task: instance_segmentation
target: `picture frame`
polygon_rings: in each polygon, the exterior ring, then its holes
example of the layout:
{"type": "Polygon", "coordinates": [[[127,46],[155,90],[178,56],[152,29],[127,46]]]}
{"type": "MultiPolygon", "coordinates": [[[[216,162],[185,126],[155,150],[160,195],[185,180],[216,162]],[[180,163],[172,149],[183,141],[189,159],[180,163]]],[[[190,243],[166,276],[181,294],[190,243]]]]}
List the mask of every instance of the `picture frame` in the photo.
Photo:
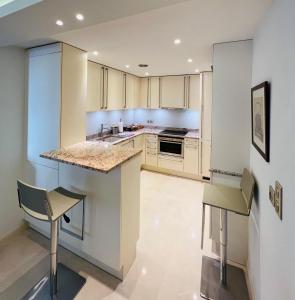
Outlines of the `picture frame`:
{"type": "Polygon", "coordinates": [[[269,161],[269,154],[270,124],[270,86],[269,82],[265,81],[251,89],[251,110],[252,144],[261,155],[267,163],[269,161]]]}

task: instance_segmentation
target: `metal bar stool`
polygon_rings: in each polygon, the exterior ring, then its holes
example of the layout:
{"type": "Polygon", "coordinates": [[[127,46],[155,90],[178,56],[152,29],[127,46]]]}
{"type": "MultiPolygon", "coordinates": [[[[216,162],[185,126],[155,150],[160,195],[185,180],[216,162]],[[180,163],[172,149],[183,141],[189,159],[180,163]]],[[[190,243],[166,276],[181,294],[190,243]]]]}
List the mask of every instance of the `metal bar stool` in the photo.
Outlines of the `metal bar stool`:
{"type": "MultiPolygon", "coordinates": [[[[44,300],[51,299],[59,299],[66,300],[74,298],[87,280],[62,264],[57,264],[57,253],[58,241],[59,221],[64,215],[68,211],[80,202],[85,199],[85,195],[74,193],[63,188],[59,187],[49,193],[44,189],[37,188],[18,180],[17,183],[18,189],[19,206],[28,214],[34,218],[44,221],[50,222],[51,226],[50,264],[50,276],[46,276],[38,282],[36,286],[31,289],[22,299],[27,300],[40,299],[44,300]]],[[[70,220],[65,216],[66,221],[70,220]]]]}
{"type": "MultiPolygon", "coordinates": [[[[243,270],[241,269],[227,264],[227,213],[228,211],[245,216],[249,216],[250,214],[253,196],[255,182],[254,178],[248,170],[244,169],[239,189],[217,184],[205,184],[204,188],[203,201],[202,228],[201,249],[203,249],[204,237],[205,209],[206,205],[220,209],[220,262],[214,259],[204,256],[202,260],[201,297],[203,298],[213,300],[248,300],[249,298],[246,282],[243,270]]],[[[223,174],[237,176],[237,174],[235,173],[222,172],[223,174]]],[[[217,173],[221,173],[219,170],[217,173]]]]}

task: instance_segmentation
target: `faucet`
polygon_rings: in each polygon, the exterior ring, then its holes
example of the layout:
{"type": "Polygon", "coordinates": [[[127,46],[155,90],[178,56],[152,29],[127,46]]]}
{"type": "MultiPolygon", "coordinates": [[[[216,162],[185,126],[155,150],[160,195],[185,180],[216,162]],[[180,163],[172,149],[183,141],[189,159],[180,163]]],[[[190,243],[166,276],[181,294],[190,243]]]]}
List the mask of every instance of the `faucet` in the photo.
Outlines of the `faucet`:
{"type": "Polygon", "coordinates": [[[102,137],[103,135],[104,128],[105,130],[109,130],[109,128],[103,126],[105,125],[102,123],[101,123],[99,132],[99,136],[102,137]]]}

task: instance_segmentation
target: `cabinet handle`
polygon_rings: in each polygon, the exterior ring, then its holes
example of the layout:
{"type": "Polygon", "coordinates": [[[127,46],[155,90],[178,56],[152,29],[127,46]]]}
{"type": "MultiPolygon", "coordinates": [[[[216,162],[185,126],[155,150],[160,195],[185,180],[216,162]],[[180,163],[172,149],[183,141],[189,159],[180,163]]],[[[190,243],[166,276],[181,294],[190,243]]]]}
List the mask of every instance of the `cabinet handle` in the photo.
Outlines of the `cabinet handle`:
{"type": "Polygon", "coordinates": [[[187,81],[187,107],[190,108],[190,82],[191,76],[188,76],[187,81]]]}
{"type": "Polygon", "coordinates": [[[108,68],[105,69],[106,73],[106,81],[105,79],[106,83],[106,88],[105,103],[105,109],[109,108],[108,107],[108,68]]]}
{"type": "Polygon", "coordinates": [[[123,85],[124,83],[124,101],[125,99],[124,104],[124,108],[128,107],[127,106],[127,76],[128,75],[124,74],[123,85]]]}
{"type": "Polygon", "coordinates": [[[101,82],[100,97],[100,109],[103,109],[104,107],[104,88],[105,90],[104,83],[105,85],[104,80],[104,67],[101,67],[100,74],[101,72],[101,79],[100,77],[101,82]]]}
{"type": "Polygon", "coordinates": [[[186,77],[184,77],[184,109],[186,106],[186,77]]]}
{"type": "Polygon", "coordinates": [[[162,100],[161,97],[162,99],[161,90],[161,79],[159,76],[159,108],[163,107],[162,106],[162,100]]]}
{"type": "Polygon", "coordinates": [[[150,98],[149,94],[150,82],[150,78],[148,78],[147,89],[147,109],[149,106],[149,96],[150,98]]]}

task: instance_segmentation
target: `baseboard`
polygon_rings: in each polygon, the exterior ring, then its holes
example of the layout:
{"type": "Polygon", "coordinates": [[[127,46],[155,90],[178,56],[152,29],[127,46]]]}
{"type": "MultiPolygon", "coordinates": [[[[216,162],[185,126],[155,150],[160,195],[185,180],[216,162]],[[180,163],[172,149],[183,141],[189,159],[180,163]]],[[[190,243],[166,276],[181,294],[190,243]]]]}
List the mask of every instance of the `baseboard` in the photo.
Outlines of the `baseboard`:
{"type": "Polygon", "coordinates": [[[171,170],[169,169],[161,168],[144,164],[141,167],[142,169],[150,171],[164,174],[169,175],[175,176],[177,177],[190,179],[198,181],[204,181],[206,182],[208,180],[204,180],[202,176],[200,175],[196,175],[178,171],[171,170]]]}

